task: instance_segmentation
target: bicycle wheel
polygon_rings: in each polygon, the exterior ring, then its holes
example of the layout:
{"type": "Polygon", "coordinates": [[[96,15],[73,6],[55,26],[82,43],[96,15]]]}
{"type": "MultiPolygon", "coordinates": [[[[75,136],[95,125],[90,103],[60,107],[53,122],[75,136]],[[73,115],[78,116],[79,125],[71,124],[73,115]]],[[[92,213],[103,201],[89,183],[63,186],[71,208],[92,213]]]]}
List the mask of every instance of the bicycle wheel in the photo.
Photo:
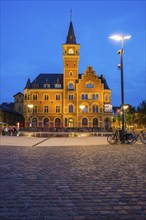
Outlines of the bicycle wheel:
{"type": "Polygon", "coordinates": [[[139,141],[139,135],[135,134],[133,134],[134,138],[132,143],[136,143],[134,142],[139,141]]]}
{"type": "Polygon", "coordinates": [[[108,143],[112,145],[117,143],[118,140],[116,135],[114,134],[112,134],[108,136],[107,139],[108,143]]]}
{"type": "Polygon", "coordinates": [[[140,139],[142,143],[146,144],[146,133],[142,133],[140,136],[140,139]]]}
{"type": "Polygon", "coordinates": [[[133,134],[131,133],[128,133],[124,134],[124,139],[126,144],[133,144],[131,143],[135,142],[135,138],[133,134]]]}

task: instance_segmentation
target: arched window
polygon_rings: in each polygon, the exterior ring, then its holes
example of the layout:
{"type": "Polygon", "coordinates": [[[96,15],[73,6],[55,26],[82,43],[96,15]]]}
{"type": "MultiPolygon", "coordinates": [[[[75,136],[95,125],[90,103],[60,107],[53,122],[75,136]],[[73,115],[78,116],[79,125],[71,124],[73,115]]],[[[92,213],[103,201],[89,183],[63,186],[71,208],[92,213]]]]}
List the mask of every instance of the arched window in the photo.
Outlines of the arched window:
{"type": "Polygon", "coordinates": [[[93,118],[93,127],[98,127],[98,119],[97,118],[93,118]]]}
{"type": "Polygon", "coordinates": [[[37,127],[37,118],[32,118],[32,127],[37,127]]]}
{"type": "Polygon", "coordinates": [[[98,106],[97,105],[93,105],[92,107],[92,111],[93,113],[98,112],[98,106]]]}
{"type": "Polygon", "coordinates": [[[88,94],[82,94],[81,97],[82,100],[88,100],[88,94]]]}
{"type": "Polygon", "coordinates": [[[88,112],[88,106],[86,104],[85,106],[82,110],[82,112],[88,112]]]}
{"type": "Polygon", "coordinates": [[[60,118],[56,118],[55,121],[55,127],[60,127],[61,123],[61,122],[60,118]]]}
{"type": "Polygon", "coordinates": [[[69,86],[69,90],[73,90],[74,88],[72,81],[71,83],[70,81],[69,86]]]}
{"type": "Polygon", "coordinates": [[[71,77],[73,74],[72,72],[69,73],[71,77]]]}
{"type": "Polygon", "coordinates": [[[74,108],[73,110],[73,105],[69,105],[68,112],[73,112],[74,108]]]}
{"type": "Polygon", "coordinates": [[[46,118],[44,120],[44,125],[49,125],[49,120],[50,119],[46,118]]]}
{"type": "Polygon", "coordinates": [[[92,100],[98,100],[98,94],[92,94],[92,100]]]}
{"type": "Polygon", "coordinates": [[[88,119],[87,118],[83,118],[82,121],[82,127],[87,127],[88,123],[88,119]]]}

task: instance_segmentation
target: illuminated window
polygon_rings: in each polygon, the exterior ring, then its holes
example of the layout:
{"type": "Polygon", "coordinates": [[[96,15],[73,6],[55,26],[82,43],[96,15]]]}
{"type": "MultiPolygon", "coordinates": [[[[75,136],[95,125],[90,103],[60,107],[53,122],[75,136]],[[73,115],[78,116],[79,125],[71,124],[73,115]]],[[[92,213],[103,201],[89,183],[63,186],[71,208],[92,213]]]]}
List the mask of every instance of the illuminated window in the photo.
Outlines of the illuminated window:
{"type": "Polygon", "coordinates": [[[70,72],[70,76],[74,75],[72,74],[74,73],[70,72]]]}

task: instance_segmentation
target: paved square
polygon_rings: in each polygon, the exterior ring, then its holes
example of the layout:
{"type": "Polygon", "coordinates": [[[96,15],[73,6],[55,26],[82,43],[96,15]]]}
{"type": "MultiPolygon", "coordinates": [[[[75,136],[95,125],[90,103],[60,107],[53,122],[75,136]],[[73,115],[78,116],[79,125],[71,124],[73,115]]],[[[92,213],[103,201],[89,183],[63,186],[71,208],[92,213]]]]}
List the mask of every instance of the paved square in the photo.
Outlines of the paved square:
{"type": "Polygon", "coordinates": [[[87,146],[61,146],[51,147],[43,146],[29,147],[1,146],[0,153],[0,167],[1,171],[0,176],[0,220],[64,220],[88,220],[93,219],[100,220],[104,219],[109,220],[119,219],[136,220],[142,220],[146,219],[146,147],[143,145],[138,145],[119,145],[113,146],[109,145],[87,146]]]}

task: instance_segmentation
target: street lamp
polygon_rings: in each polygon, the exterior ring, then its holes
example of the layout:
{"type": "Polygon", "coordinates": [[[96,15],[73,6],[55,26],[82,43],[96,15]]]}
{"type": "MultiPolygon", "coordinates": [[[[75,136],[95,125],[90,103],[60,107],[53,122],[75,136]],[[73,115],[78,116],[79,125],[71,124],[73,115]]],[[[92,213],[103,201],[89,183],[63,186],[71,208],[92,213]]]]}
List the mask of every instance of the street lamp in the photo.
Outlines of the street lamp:
{"type": "Polygon", "coordinates": [[[81,105],[79,106],[82,111],[85,107],[85,105],[81,105]]]}
{"type": "Polygon", "coordinates": [[[122,143],[124,143],[124,81],[123,66],[123,55],[124,49],[123,51],[124,45],[124,40],[132,38],[131,37],[129,34],[128,36],[120,35],[122,36],[118,35],[112,35],[114,36],[110,36],[109,38],[117,41],[122,41],[121,49],[117,51],[119,52],[116,53],[120,54],[120,64],[118,64],[118,69],[121,70],[121,99],[122,115],[122,143]]]}

